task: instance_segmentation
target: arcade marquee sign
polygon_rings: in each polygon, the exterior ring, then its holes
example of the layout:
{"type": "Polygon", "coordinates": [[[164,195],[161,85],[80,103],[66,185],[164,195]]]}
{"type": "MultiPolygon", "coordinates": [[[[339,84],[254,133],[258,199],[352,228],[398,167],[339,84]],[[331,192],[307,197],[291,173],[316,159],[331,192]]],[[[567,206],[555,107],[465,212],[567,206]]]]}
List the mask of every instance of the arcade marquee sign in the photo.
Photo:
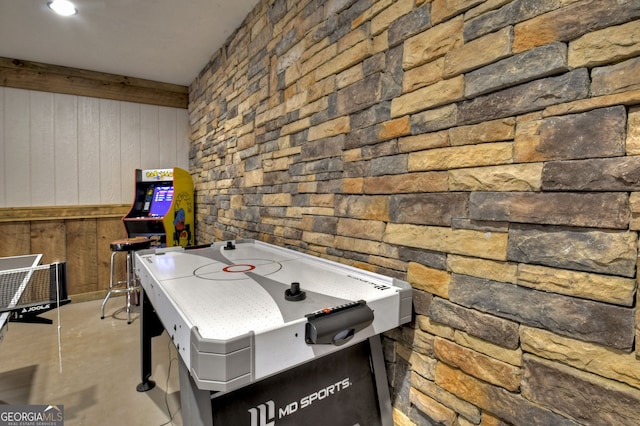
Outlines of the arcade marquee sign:
{"type": "Polygon", "coordinates": [[[161,181],[173,181],[173,168],[168,169],[150,169],[142,171],[142,182],[161,181]]]}

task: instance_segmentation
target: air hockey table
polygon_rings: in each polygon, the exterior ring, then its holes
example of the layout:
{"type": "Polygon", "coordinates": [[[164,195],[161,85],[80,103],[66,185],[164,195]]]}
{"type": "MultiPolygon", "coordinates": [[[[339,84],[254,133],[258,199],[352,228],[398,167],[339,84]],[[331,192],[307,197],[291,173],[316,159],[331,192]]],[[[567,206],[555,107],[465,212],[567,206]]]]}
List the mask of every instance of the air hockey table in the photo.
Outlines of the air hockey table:
{"type": "Polygon", "coordinates": [[[177,247],[143,250],[135,253],[135,271],[140,281],[142,298],[141,333],[141,381],[136,390],[145,391],[155,386],[151,378],[151,339],[166,330],[179,354],[181,400],[184,425],[246,425],[251,426],[322,425],[393,425],[386,373],[379,334],[411,321],[412,305],[412,287],[406,282],[255,240],[237,240],[190,248],[177,247]]]}

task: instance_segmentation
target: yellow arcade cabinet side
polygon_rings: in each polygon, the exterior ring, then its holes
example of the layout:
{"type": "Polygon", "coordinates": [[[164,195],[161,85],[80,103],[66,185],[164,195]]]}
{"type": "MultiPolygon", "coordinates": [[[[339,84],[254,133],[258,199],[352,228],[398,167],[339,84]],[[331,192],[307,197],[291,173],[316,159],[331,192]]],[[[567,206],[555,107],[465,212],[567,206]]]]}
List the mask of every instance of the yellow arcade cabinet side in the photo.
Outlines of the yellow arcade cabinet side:
{"type": "Polygon", "coordinates": [[[122,218],[127,234],[129,238],[141,236],[151,238],[156,246],[187,246],[194,245],[194,200],[193,181],[191,175],[185,170],[178,168],[170,168],[168,169],[159,169],[135,170],[135,190],[134,201],[127,215],[122,218]]]}

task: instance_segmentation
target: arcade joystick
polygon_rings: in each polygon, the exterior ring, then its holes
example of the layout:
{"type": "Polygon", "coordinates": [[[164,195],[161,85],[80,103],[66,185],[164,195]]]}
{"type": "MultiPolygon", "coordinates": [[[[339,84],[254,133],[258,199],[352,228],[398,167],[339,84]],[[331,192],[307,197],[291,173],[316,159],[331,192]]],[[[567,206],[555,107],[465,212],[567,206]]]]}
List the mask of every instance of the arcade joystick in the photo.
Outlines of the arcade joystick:
{"type": "Polygon", "coordinates": [[[226,244],[226,247],[225,245],[224,250],[234,250],[236,248],[232,241],[228,241],[226,244]]]}
{"type": "Polygon", "coordinates": [[[290,288],[285,291],[285,299],[289,301],[301,301],[306,299],[306,292],[300,290],[300,284],[297,282],[292,282],[290,288]]]}

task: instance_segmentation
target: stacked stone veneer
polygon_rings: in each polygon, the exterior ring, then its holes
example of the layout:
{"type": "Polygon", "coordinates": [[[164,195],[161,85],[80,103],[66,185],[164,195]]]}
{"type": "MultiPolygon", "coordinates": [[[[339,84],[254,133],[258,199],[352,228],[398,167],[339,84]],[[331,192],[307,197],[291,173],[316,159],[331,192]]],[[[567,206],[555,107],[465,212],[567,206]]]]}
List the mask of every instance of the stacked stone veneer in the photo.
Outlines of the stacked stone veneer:
{"type": "Polygon", "coordinates": [[[415,323],[386,334],[384,339],[396,424],[492,425],[640,424],[640,347],[636,341],[639,319],[636,315],[638,239],[640,206],[640,0],[262,0],[191,85],[190,108],[192,143],[190,163],[197,189],[197,238],[199,243],[239,237],[260,239],[408,280],[414,287],[415,323]]]}

